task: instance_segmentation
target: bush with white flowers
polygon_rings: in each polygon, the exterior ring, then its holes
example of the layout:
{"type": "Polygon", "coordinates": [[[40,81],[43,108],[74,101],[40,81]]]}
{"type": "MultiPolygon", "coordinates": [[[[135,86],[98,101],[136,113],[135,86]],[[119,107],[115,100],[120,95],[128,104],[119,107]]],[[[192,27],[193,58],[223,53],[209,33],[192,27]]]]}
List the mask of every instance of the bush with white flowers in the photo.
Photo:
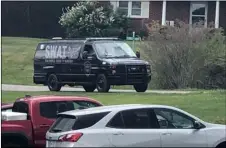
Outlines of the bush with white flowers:
{"type": "Polygon", "coordinates": [[[81,1],[83,2],[78,2],[78,3],[71,7],[67,7],[60,18],[59,22],[61,26],[65,28],[68,37],[77,37],[98,36],[103,36],[103,30],[106,29],[114,27],[119,27],[123,23],[124,27],[128,24],[127,21],[127,17],[123,14],[118,12],[118,11],[114,12],[111,6],[112,5],[110,5],[106,7],[101,6],[98,2],[92,1],[81,1]]]}

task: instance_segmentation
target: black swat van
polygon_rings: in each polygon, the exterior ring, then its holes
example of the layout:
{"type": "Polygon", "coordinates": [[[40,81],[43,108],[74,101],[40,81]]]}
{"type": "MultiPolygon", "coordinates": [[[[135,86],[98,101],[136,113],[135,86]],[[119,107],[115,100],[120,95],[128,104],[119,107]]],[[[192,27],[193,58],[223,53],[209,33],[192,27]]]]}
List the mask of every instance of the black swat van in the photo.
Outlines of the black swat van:
{"type": "Polygon", "coordinates": [[[82,85],[86,92],[92,92],[96,89],[100,92],[108,92],[111,85],[133,85],[135,90],[138,92],[145,92],[151,79],[151,71],[149,63],[140,59],[133,51],[128,44],[116,38],[97,38],[75,39],[66,39],[56,38],[51,40],[39,43],[36,50],[34,58],[34,71],[33,80],[35,84],[42,84],[47,85],[50,91],[60,91],[61,87],[65,85],[68,85],[72,87],[76,85],[82,85]]]}

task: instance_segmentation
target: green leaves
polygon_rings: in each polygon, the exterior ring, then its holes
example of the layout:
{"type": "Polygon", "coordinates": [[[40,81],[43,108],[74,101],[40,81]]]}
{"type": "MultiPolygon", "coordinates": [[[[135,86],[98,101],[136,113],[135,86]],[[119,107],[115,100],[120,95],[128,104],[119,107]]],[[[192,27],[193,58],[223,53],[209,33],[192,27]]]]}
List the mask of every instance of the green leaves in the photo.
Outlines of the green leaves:
{"type": "Polygon", "coordinates": [[[79,2],[75,5],[70,8],[68,7],[64,10],[62,15],[60,18],[59,23],[62,27],[66,28],[68,36],[70,37],[74,37],[95,36],[102,36],[102,30],[107,29],[113,27],[119,27],[122,25],[127,25],[127,16],[126,18],[123,14],[116,12],[114,12],[111,5],[110,4],[104,7],[99,3],[98,2],[90,1],[82,1],[84,2],[79,2]]]}

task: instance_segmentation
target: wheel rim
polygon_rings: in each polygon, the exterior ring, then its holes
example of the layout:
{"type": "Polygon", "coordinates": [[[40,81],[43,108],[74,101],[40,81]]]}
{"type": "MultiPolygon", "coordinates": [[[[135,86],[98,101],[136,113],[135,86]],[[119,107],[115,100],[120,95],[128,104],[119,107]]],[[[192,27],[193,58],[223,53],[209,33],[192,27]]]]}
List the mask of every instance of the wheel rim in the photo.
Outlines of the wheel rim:
{"type": "Polygon", "coordinates": [[[97,88],[99,89],[103,89],[104,85],[104,79],[103,78],[99,78],[97,82],[97,88]]]}
{"type": "Polygon", "coordinates": [[[55,77],[51,77],[49,83],[50,88],[52,89],[56,87],[57,83],[57,79],[55,77]]]}

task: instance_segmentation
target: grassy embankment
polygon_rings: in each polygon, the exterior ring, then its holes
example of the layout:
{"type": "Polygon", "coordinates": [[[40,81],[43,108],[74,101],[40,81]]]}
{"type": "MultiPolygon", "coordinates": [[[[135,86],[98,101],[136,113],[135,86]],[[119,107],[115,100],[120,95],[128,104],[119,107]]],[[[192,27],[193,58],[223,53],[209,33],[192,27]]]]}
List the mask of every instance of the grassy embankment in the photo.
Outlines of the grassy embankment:
{"type": "Polygon", "coordinates": [[[95,99],[102,102],[104,105],[119,104],[128,104],[126,103],[134,104],[132,103],[139,104],[158,104],[171,105],[182,109],[189,112],[206,121],[225,124],[226,116],[226,91],[220,90],[216,91],[195,91],[190,94],[165,94],[143,93],[95,93],[73,92],[14,92],[2,91],[2,102],[10,102],[14,101],[17,97],[22,97],[26,94],[35,95],[48,95],[52,94],[57,95],[64,95],[83,96],[87,96],[95,99]]]}

